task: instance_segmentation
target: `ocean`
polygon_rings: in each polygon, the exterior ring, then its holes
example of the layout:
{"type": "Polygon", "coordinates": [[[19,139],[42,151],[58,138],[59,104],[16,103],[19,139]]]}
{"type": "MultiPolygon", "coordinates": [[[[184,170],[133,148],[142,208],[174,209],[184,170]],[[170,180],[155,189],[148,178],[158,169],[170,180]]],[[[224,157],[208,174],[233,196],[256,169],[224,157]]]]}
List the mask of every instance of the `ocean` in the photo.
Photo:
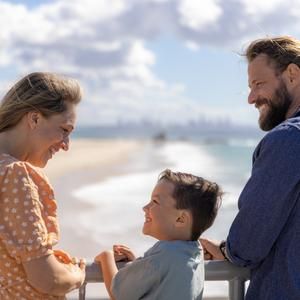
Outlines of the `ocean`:
{"type": "MultiPolygon", "coordinates": [[[[166,168],[176,171],[192,173],[218,183],[225,192],[217,218],[213,226],[202,235],[217,240],[225,239],[231,224],[237,212],[237,201],[240,193],[250,175],[252,158],[252,153],[259,139],[255,138],[248,139],[242,138],[230,138],[219,140],[173,140],[149,141],[141,152],[130,159],[120,174],[109,177],[103,181],[88,185],[80,186],[73,191],[73,195],[86,203],[91,203],[95,209],[79,214],[76,226],[87,233],[99,246],[99,251],[111,248],[113,244],[124,244],[132,248],[137,255],[141,255],[157,241],[153,238],[144,236],[141,231],[144,220],[144,214],[142,208],[149,200],[153,188],[156,183],[159,173],[166,168]]],[[[222,296],[227,295],[228,291],[226,282],[205,282],[205,296],[222,296]]]]}

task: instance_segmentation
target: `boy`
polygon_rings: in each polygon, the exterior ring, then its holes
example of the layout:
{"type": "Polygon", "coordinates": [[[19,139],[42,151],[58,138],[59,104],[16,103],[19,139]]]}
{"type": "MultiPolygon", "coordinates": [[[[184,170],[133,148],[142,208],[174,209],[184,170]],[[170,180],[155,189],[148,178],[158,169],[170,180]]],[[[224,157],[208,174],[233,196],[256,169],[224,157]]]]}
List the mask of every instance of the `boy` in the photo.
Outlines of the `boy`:
{"type": "Polygon", "coordinates": [[[143,209],[145,213],[145,220],[142,232],[159,240],[155,245],[146,252],[144,256],[136,259],[132,251],[123,245],[114,246],[114,251],[105,251],[96,256],[95,261],[101,264],[104,281],[110,297],[117,300],[135,300],[139,299],[160,300],[198,300],[202,299],[204,280],[204,265],[202,249],[198,240],[201,234],[212,225],[218,210],[222,193],[218,185],[199,177],[184,173],[176,172],[167,169],[161,173],[152,193],[151,200],[143,209]],[[122,256],[133,262],[118,271],[116,264],[122,256]]]}

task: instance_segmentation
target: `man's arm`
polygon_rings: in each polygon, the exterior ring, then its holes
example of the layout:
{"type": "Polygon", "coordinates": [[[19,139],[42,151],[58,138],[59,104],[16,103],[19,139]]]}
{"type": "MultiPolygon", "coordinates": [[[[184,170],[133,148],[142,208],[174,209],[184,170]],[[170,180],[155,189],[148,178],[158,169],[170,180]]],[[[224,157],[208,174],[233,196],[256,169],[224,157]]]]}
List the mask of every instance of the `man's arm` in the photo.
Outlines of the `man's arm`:
{"type": "Polygon", "coordinates": [[[270,133],[263,139],[258,154],[255,159],[251,176],[239,198],[239,211],[231,227],[226,243],[226,252],[230,260],[234,263],[243,266],[254,267],[260,263],[269,253],[276,240],[290,217],[300,192],[300,144],[299,140],[300,134],[299,130],[295,128],[284,128],[270,133]]]}

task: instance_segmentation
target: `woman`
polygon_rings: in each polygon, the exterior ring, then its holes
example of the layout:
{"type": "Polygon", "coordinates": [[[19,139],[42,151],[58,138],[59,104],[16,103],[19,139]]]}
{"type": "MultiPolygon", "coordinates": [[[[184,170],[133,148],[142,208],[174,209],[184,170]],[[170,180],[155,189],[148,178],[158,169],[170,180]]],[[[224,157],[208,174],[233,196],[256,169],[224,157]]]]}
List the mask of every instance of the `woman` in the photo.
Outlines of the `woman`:
{"type": "Polygon", "coordinates": [[[69,146],[69,135],[75,127],[75,113],[76,105],[81,101],[81,91],[77,81],[49,73],[32,73],[22,79],[13,86],[4,97],[0,106],[0,299],[65,299],[64,295],[82,284],[85,277],[85,266],[82,260],[79,264],[63,261],[69,257],[61,252],[59,257],[53,249],[58,240],[59,229],[57,221],[56,204],[52,188],[47,179],[38,168],[44,167],[51,158],[61,149],[67,151],[69,146]]]}

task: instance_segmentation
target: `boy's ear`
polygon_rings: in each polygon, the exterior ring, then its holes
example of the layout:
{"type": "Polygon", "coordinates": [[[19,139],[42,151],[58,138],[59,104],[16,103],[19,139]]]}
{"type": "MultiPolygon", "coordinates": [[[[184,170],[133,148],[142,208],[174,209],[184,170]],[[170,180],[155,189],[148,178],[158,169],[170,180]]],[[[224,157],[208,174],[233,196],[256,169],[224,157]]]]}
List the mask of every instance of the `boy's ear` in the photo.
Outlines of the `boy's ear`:
{"type": "Polygon", "coordinates": [[[186,226],[187,223],[191,221],[190,220],[191,217],[189,212],[185,210],[182,210],[179,216],[177,217],[176,222],[176,226],[179,227],[186,226]]]}

